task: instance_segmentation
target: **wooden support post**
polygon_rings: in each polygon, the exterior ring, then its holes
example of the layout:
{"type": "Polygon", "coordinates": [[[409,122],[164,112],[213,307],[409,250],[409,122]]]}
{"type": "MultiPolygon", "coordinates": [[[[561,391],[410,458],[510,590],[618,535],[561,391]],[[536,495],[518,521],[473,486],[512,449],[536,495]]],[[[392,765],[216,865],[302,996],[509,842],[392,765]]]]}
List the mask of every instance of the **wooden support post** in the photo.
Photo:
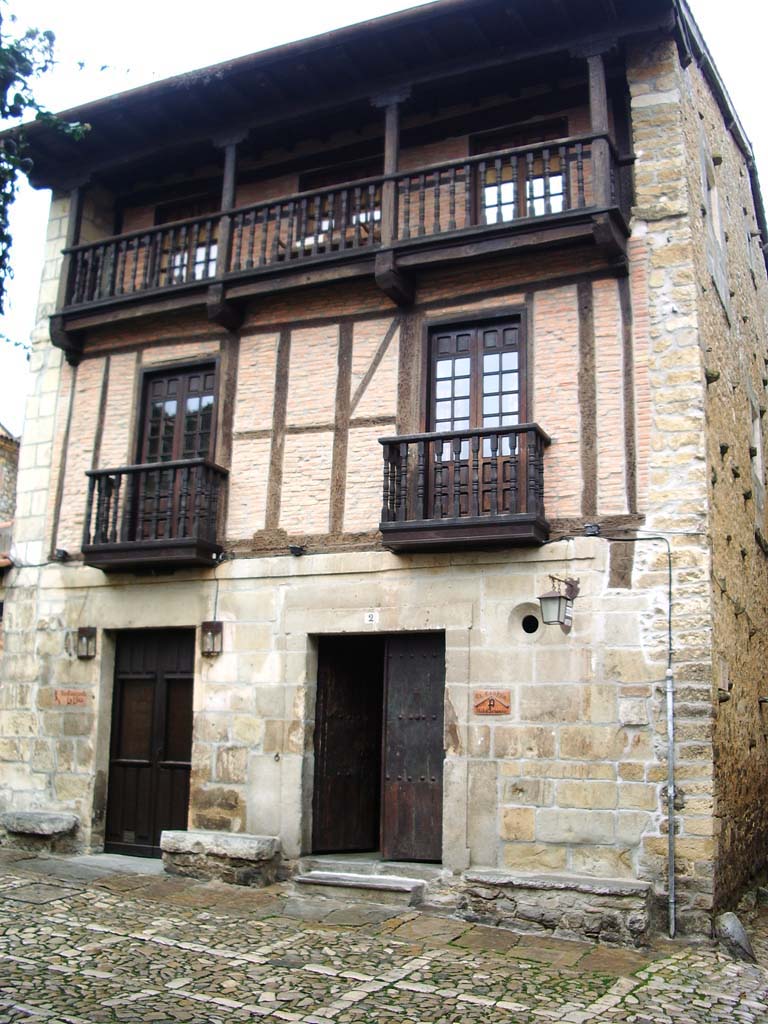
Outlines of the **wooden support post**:
{"type": "MultiPolygon", "coordinates": [[[[398,102],[392,102],[385,107],[385,115],[384,175],[388,175],[397,173],[399,158],[399,127],[400,119],[398,102]]],[[[384,183],[382,191],[382,228],[381,232],[382,246],[392,245],[397,233],[397,204],[396,183],[393,179],[384,183]]]]}
{"type": "MultiPolygon", "coordinates": [[[[82,182],[71,189],[69,197],[69,210],[65,246],[69,248],[79,243],[82,220],[83,204],[85,188],[82,182]]],[[[72,255],[65,253],[61,267],[57,299],[57,311],[61,311],[66,305],[70,297],[69,292],[73,261],[72,255]]]]}
{"type": "MultiPolygon", "coordinates": [[[[593,134],[609,134],[608,101],[604,59],[602,54],[587,56],[591,129],[593,134]]],[[[611,165],[610,145],[607,137],[593,140],[592,147],[592,161],[594,205],[604,207],[611,205],[611,183],[610,179],[611,165]]]]}
{"type": "Polygon", "coordinates": [[[215,283],[209,287],[207,304],[209,319],[222,325],[231,331],[236,330],[242,321],[242,313],[233,306],[226,298],[223,280],[230,267],[232,239],[232,218],[230,212],[234,207],[236,195],[237,157],[237,146],[244,136],[223,140],[219,143],[224,150],[224,161],[221,203],[221,215],[218,226],[215,283]]]}

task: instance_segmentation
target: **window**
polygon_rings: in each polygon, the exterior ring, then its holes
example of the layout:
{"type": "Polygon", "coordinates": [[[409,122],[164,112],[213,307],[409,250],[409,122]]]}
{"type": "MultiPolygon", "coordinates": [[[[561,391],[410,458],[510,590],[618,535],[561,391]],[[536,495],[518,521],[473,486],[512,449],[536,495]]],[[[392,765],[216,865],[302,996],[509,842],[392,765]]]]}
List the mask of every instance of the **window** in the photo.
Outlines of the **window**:
{"type": "Polygon", "coordinates": [[[502,511],[511,511],[516,505],[514,490],[517,486],[517,470],[521,453],[521,440],[513,428],[525,421],[525,359],[523,319],[518,315],[475,325],[432,329],[430,337],[429,431],[455,435],[434,446],[434,459],[438,467],[434,474],[442,484],[444,471],[454,474],[449,491],[454,492],[457,473],[461,500],[461,514],[465,514],[471,498],[469,492],[470,464],[476,457],[479,464],[481,512],[489,511],[491,489],[495,488],[497,478],[502,481],[502,511]],[[477,441],[469,433],[463,438],[455,434],[483,430],[477,441]]]}
{"type": "MultiPolygon", "coordinates": [[[[216,238],[217,224],[215,220],[206,224],[183,226],[176,231],[170,230],[163,243],[163,260],[167,283],[174,284],[203,280],[215,276],[218,249],[216,238]]],[[[202,217],[218,212],[219,202],[215,196],[200,196],[195,198],[162,204],[155,209],[155,225],[161,225],[202,217]]]]}
{"type": "MultiPolygon", "coordinates": [[[[510,162],[509,158],[494,158],[479,166],[480,192],[478,198],[478,221],[483,224],[494,224],[506,222],[519,218],[561,213],[565,208],[565,179],[558,152],[534,149],[530,154],[522,154],[510,162]]],[[[527,146],[566,137],[568,130],[567,119],[562,118],[530,125],[503,129],[476,136],[471,140],[471,151],[473,155],[527,146]]]]}

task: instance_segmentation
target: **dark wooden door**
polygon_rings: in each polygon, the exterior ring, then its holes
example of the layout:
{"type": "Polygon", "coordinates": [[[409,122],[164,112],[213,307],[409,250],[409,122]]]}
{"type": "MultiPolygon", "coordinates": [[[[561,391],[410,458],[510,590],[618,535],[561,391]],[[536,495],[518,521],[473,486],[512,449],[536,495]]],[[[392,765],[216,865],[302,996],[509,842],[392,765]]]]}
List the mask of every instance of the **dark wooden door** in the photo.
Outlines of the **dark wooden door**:
{"type": "Polygon", "coordinates": [[[374,637],[322,637],[319,644],[318,682],[315,739],[315,775],[313,809],[313,848],[314,852],[371,851],[379,849],[379,833],[383,674],[383,639],[374,637]]]}
{"type": "MultiPolygon", "coordinates": [[[[436,329],[430,336],[430,360],[429,431],[458,432],[477,428],[512,427],[526,420],[523,319],[517,316],[473,326],[436,329]]],[[[426,497],[430,519],[454,516],[457,505],[459,515],[468,516],[472,499],[470,481],[471,441],[467,439],[455,442],[435,444],[426,497]]],[[[502,498],[497,513],[515,513],[517,509],[519,468],[525,455],[520,438],[506,436],[501,438],[485,437],[479,444],[479,514],[489,514],[496,494],[502,498]]]]}
{"type": "Polygon", "coordinates": [[[381,852],[385,860],[440,861],[442,854],[442,812],[443,724],[445,661],[444,634],[404,634],[387,638],[385,665],[385,709],[383,762],[381,852]]]}
{"type": "Polygon", "coordinates": [[[142,630],[120,632],[117,642],[105,843],[106,851],[160,857],[160,834],[165,829],[187,829],[192,732],[192,700],[194,665],[194,630],[142,630]]]}

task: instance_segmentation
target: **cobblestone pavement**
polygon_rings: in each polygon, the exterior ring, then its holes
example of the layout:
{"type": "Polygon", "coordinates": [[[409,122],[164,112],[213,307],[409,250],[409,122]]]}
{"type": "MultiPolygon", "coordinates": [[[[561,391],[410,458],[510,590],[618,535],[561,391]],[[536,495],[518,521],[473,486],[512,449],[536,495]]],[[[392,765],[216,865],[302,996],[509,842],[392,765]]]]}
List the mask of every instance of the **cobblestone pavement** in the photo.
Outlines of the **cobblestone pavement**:
{"type": "Polygon", "coordinates": [[[66,860],[34,860],[0,850],[0,1023],[95,1024],[147,1022],[154,1024],[233,1024],[256,1020],[348,1024],[547,1024],[550,1020],[572,1024],[714,1024],[761,1024],[768,1021],[768,910],[750,927],[759,965],[736,962],[716,948],[665,942],[643,953],[525,935],[399,908],[295,895],[288,885],[255,890],[155,875],[77,871],[66,860]]]}

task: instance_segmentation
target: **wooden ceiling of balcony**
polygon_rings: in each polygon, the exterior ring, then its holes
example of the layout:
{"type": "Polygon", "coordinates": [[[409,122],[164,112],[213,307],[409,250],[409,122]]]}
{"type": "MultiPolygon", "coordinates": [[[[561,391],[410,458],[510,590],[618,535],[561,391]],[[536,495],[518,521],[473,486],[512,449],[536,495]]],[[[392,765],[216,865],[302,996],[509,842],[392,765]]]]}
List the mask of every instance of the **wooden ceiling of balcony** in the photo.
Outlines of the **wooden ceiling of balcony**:
{"type": "Polygon", "coordinates": [[[32,126],[27,134],[34,163],[33,182],[38,187],[66,187],[91,176],[112,184],[151,159],[170,165],[194,154],[195,163],[218,160],[214,141],[229,132],[247,133],[249,148],[265,149],[278,144],[285,146],[308,136],[323,138],[356,117],[363,123],[371,123],[371,96],[406,86],[411,89],[410,109],[425,111],[467,95],[467,75],[485,74],[487,87],[502,86],[509,95],[534,61],[538,79],[547,79],[549,61],[558,61],[560,75],[567,68],[569,52],[598,38],[609,40],[662,26],[671,29],[673,0],[444,0],[217,65],[109,97],[63,113],[68,119],[88,122],[93,129],[79,142],[47,126],[32,126]],[[509,63],[517,62],[520,68],[513,73],[509,63]]]}

